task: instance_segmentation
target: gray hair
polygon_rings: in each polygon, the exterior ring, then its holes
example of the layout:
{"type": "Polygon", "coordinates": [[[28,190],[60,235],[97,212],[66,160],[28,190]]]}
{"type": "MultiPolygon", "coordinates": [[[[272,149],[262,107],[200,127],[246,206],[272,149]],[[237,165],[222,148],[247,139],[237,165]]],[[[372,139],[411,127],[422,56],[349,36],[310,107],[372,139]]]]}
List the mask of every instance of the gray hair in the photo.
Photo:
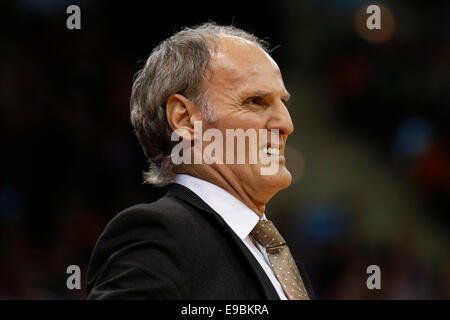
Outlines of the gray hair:
{"type": "Polygon", "coordinates": [[[130,119],[138,139],[149,162],[149,170],[144,173],[144,181],[158,186],[163,186],[173,181],[175,174],[175,168],[171,158],[171,150],[173,146],[171,139],[172,130],[169,125],[166,116],[166,103],[170,95],[177,93],[182,94],[193,102],[201,111],[206,121],[211,120],[213,115],[209,106],[206,95],[203,89],[203,83],[210,68],[210,61],[211,53],[216,51],[221,35],[236,36],[251,41],[267,52],[267,43],[252,34],[232,26],[221,26],[210,22],[191,28],[185,28],[163,41],[153,49],[144,66],[135,76],[130,101],[130,119]]]}

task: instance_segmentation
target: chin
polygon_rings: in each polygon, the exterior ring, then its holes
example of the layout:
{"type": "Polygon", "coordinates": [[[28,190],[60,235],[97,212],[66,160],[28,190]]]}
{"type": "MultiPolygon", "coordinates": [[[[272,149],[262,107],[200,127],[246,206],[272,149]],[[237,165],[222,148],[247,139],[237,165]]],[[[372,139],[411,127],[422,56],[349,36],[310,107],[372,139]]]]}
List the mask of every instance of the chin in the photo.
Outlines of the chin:
{"type": "Polygon", "coordinates": [[[280,185],[281,189],[280,190],[284,189],[290,186],[292,181],[292,176],[290,172],[284,167],[281,171],[279,181],[280,179],[280,185]]]}
{"type": "Polygon", "coordinates": [[[289,187],[292,181],[292,177],[290,173],[287,169],[287,168],[283,166],[283,167],[280,168],[276,174],[264,176],[264,181],[263,183],[271,189],[275,191],[275,193],[288,187],[289,187]]]}

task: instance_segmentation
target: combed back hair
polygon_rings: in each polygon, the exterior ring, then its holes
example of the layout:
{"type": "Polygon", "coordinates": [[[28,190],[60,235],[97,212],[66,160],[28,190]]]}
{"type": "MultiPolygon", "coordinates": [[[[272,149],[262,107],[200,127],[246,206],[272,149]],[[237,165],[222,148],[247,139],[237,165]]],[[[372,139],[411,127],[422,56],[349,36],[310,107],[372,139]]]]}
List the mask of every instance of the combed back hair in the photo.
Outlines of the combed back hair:
{"type": "Polygon", "coordinates": [[[202,24],[192,28],[185,28],[163,41],[153,49],[144,66],[135,76],[130,101],[130,119],[138,139],[149,162],[149,169],[144,174],[144,181],[158,186],[163,186],[172,182],[175,176],[175,168],[171,158],[171,150],[174,144],[171,140],[172,130],[169,125],[166,116],[166,102],[171,95],[176,93],[181,94],[193,102],[201,111],[205,121],[211,120],[214,116],[208,105],[208,100],[203,88],[203,83],[210,69],[210,57],[217,49],[220,42],[220,36],[235,36],[251,41],[268,53],[267,43],[254,35],[233,26],[221,26],[211,22],[202,24]]]}

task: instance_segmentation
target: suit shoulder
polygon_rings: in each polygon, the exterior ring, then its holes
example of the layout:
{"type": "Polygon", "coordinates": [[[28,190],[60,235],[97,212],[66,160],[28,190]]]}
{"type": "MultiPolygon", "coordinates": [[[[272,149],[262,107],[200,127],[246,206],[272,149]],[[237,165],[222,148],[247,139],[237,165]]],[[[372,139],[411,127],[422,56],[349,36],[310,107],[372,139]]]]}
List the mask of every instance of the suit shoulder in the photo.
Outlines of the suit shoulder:
{"type": "Polygon", "coordinates": [[[184,228],[191,228],[196,225],[195,210],[188,204],[178,198],[166,196],[156,201],[151,203],[136,204],[120,212],[110,220],[103,231],[102,236],[112,237],[124,235],[125,232],[129,237],[134,233],[146,235],[149,229],[167,229],[165,230],[184,228]]]}
{"type": "Polygon", "coordinates": [[[167,224],[175,226],[188,223],[195,219],[193,213],[192,207],[180,199],[166,196],[154,202],[137,204],[126,209],[117,214],[108,224],[105,229],[108,229],[120,226],[121,227],[131,227],[135,225],[140,226],[147,223],[153,224],[157,223],[162,224],[167,224]]]}
{"type": "Polygon", "coordinates": [[[150,274],[161,265],[170,266],[170,261],[176,261],[185,266],[192,262],[186,253],[196,246],[197,240],[194,235],[200,233],[192,230],[197,229],[196,224],[195,211],[180,199],[169,197],[164,197],[159,200],[148,204],[139,204],[128,208],[119,213],[108,223],[97,241],[90,259],[87,276],[87,286],[88,292],[111,275],[115,276],[117,271],[132,266],[130,272],[137,272],[140,278],[142,271],[150,274]]]}

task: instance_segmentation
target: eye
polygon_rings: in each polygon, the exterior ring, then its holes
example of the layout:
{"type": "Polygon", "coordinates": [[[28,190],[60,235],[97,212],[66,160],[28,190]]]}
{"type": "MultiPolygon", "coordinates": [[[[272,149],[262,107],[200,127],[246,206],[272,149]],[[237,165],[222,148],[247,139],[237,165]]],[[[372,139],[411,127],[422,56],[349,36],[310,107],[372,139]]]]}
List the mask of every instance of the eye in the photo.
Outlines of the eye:
{"type": "Polygon", "coordinates": [[[252,97],[245,100],[245,104],[260,105],[264,105],[265,103],[262,97],[252,97]]]}

